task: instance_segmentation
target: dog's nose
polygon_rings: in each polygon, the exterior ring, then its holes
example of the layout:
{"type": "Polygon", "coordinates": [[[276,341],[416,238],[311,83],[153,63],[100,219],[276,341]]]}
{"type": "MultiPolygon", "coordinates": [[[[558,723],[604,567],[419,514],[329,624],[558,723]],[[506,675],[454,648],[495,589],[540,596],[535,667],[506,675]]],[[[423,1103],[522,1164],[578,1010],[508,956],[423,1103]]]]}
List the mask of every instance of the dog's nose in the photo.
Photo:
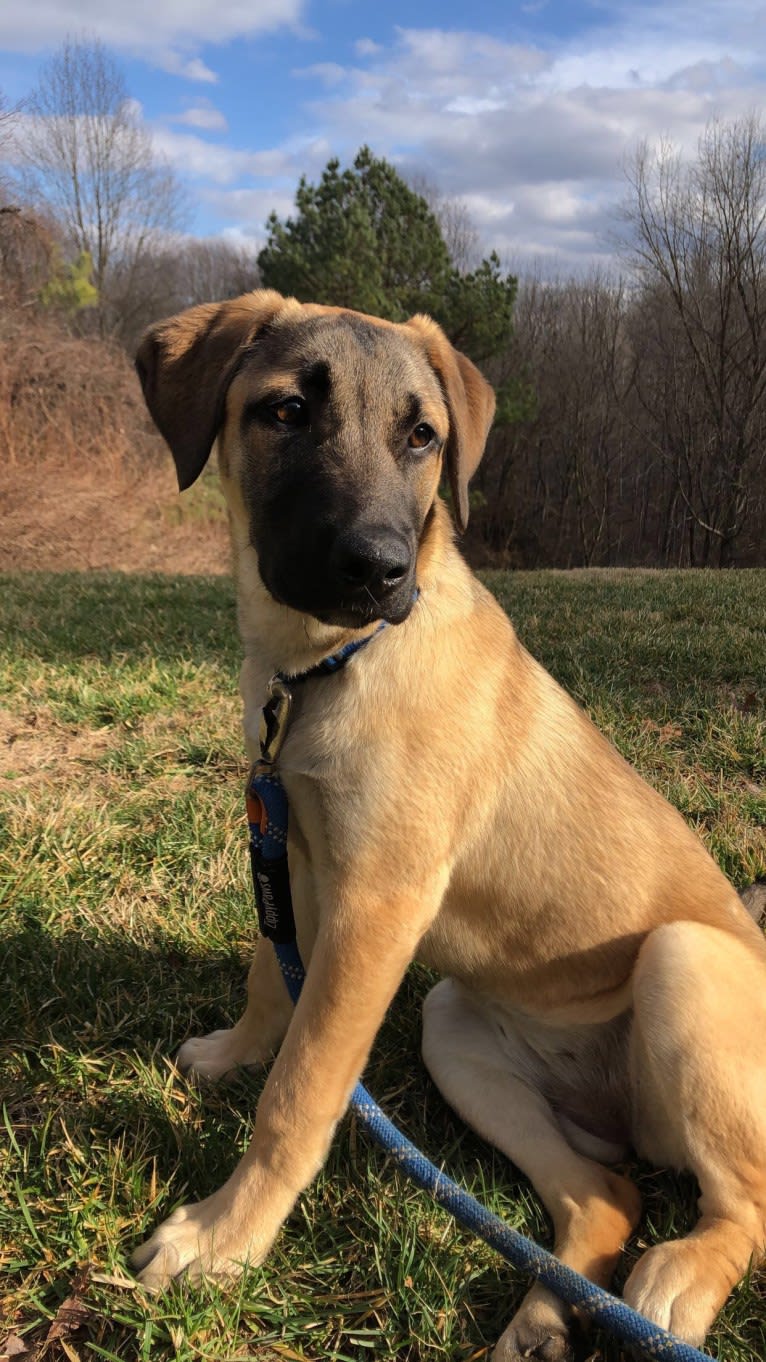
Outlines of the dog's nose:
{"type": "Polygon", "coordinates": [[[362,532],[356,531],[346,532],[336,540],[332,553],[333,567],[346,586],[356,589],[368,588],[373,594],[395,590],[405,580],[410,572],[412,556],[410,546],[400,534],[382,528],[362,532]]]}

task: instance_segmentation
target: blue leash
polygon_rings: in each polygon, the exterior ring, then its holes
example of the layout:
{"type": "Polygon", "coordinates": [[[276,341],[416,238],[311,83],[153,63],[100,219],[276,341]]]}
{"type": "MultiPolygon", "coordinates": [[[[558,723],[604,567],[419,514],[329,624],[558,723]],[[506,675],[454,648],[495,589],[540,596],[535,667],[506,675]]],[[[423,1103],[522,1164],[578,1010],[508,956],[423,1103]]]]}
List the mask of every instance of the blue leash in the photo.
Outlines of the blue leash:
{"type": "MultiPolygon", "coordinates": [[[[465,1228],[479,1236],[520,1271],[539,1280],[565,1302],[585,1314],[624,1344],[659,1362],[710,1362],[710,1357],[644,1318],[620,1299],[607,1292],[504,1223],[436,1167],[390,1121],[364,1087],[358,1082],[351,1096],[350,1107],[365,1130],[418,1186],[427,1192],[465,1228]]],[[[288,721],[292,699],[290,684],[312,676],[332,674],[345,664],[353,654],[372,640],[374,634],[354,642],[301,677],[274,676],[269,686],[270,697],[264,709],[261,728],[261,759],[254,764],[247,790],[251,864],[261,932],[272,940],[290,997],[296,1004],[306,975],[296,940],[287,862],[288,801],[275,764],[288,721]]]]}

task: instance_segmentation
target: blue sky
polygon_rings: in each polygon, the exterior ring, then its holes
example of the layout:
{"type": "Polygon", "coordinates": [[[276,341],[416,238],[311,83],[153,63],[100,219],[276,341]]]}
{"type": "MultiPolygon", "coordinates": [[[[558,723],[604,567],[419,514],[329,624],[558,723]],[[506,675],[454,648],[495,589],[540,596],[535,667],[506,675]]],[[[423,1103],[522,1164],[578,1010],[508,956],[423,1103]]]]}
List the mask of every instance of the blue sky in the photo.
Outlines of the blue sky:
{"type": "Polygon", "coordinates": [[[0,87],[13,103],[28,93],[47,54],[67,35],[96,34],[123,64],[129,89],[160,151],[188,185],[192,208],[188,229],[196,234],[222,234],[257,246],[269,211],[288,212],[300,172],[316,178],[331,154],[347,161],[364,141],[409,174],[424,175],[445,194],[465,201],[485,250],[493,246],[514,269],[534,264],[551,274],[610,260],[613,206],[625,192],[624,164],[639,141],[668,137],[689,154],[710,117],[735,118],[765,105],[766,50],[763,0],[572,0],[527,0],[515,4],[487,0],[373,4],[350,0],[5,0],[0,9],[0,87]]]}

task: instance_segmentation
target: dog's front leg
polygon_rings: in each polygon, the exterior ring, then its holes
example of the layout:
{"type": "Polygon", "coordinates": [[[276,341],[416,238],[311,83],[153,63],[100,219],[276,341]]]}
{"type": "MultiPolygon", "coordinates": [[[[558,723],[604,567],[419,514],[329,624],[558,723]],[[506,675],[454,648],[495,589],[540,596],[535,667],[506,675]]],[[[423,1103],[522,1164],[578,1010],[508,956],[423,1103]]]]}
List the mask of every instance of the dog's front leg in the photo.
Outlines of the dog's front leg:
{"type": "Polygon", "coordinates": [[[304,987],[284,1041],[259,1102],[251,1145],[228,1181],[205,1201],[179,1208],[136,1253],[133,1263],[144,1286],[157,1291],[181,1275],[194,1279],[207,1275],[235,1275],[246,1262],[253,1266],[263,1259],[296,1199],[322,1166],[337,1123],[344,1111],[387,1008],[422,935],[438,909],[442,885],[433,884],[384,895],[358,883],[341,886],[320,927],[304,987]]]}

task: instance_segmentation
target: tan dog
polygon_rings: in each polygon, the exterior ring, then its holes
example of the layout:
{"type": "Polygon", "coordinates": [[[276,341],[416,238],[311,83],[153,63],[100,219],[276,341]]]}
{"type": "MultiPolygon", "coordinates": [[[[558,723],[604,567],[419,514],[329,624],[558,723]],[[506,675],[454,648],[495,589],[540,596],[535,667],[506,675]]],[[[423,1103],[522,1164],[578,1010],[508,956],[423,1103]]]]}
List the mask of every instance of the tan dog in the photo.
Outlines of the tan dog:
{"type": "MultiPolygon", "coordinates": [[[[235,1027],[183,1045],[181,1067],[208,1078],[277,1057],[259,1103],[251,1146],[231,1177],[214,1196],[176,1211],[135,1255],[142,1281],[150,1288],[262,1261],[289,1210],[320,1167],[393,994],[414,957],[445,975],[425,1000],[423,1048],[426,1064],[449,1103],[530,1177],[554,1220],[556,1253],[568,1264],[605,1285],[640,1214],[634,1184],[603,1167],[629,1144],[653,1163],[691,1169],[700,1181],[700,1220],[689,1237],[648,1249],[626,1283],[625,1297],[651,1319],[698,1345],[729,1292],[766,1244],[766,944],[735,893],[678,813],[640,779],[517,641],[509,620],[459,556],[437,485],[445,462],[460,527],[467,517],[467,483],[481,456],[495,403],[488,384],[427,317],[399,326],[258,291],[232,302],[194,308],[155,327],[142,342],[138,364],[150,410],[173,451],[182,488],[198,476],[216,439],[231,522],[245,658],[242,679],[246,731],[252,756],[268,679],[275,672],[299,673],[384,619],[393,623],[337,675],[303,682],[279,763],[290,802],[290,862],[299,944],[309,975],[294,1013],[268,942],[257,945],[246,1011],[235,1027]]],[[[504,1333],[494,1357],[560,1359],[568,1354],[567,1311],[550,1293],[535,1286],[504,1333]]]]}

